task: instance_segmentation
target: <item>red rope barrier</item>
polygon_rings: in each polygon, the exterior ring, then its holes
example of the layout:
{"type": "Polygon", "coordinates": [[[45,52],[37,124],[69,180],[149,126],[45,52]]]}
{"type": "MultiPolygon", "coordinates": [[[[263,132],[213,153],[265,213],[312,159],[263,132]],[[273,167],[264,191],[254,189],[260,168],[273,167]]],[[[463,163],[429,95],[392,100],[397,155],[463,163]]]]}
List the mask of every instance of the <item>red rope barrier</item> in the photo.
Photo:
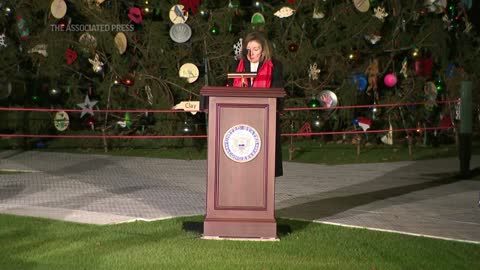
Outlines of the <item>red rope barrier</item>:
{"type": "MultiPolygon", "coordinates": [[[[348,131],[322,132],[317,132],[295,133],[285,133],[281,134],[281,136],[290,137],[309,136],[322,135],[334,135],[353,134],[374,133],[385,133],[390,132],[390,130],[389,129],[384,129],[382,130],[369,130],[365,131],[361,130],[348,131]]],[[[391,130],[393,132],[416,132],[432,130],[440,130],[449,129],[453,127],[428,127],[424,128],[416,128],[394,129],[391,130]]]]}
{"type": "MultiPolygon", "coordinates": [[[[332,108],[321,107],[313,108],[285,108],[284,111],[291,111],[314,110],[324,110],[341,109],[364,108],[392,107],[424,105],[442,104],[449,103],[457,103],[461,100],[456,99],[454,100],[441,101],[431,102],[424,102],[402,103],[381,104],[361,105],[339,106],[332,108]]],[[[151,110],[129,109],[108,110],[104,109],[97,109],[95,110],[91,110],[95,113],[109,112],[124,113],[128,112],[149,113],[171,113],[194,112],[208,112],[208,110],[151,110]]],[[[82,112],[82,109],[67,109],[59,108],[55,109],[49,108],[32,108],[4,107],[0,107],[0,111],[27,111],[50,112],[56,112],[60,111],[71,112],[82,112]]]]}

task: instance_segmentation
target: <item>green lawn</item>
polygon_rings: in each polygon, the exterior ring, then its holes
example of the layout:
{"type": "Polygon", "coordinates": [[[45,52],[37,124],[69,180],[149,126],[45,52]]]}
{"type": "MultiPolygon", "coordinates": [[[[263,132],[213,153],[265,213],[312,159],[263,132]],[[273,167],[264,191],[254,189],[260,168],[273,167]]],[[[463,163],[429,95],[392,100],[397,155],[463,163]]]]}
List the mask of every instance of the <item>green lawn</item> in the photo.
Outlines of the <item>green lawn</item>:
{"type": "Polygon", "coordinates": [[[77,224],[43,219],[0,215],[0,269],[370,269],[480,269],[480,245],[433,239],[327,225],[279,219],[278,223],[280,242],[220,241],[200,239],[202,216],[186,217],[148,223],[142,222],[104,226],[77,224]]]}

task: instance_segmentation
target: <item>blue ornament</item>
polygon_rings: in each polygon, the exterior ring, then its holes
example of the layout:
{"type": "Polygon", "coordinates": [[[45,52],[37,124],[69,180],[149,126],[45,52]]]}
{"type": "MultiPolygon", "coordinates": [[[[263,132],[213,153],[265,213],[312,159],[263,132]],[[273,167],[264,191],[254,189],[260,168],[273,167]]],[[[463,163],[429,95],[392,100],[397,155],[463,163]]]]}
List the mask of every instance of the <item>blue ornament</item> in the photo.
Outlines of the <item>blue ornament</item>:
{"type": "Polygon", "coordinates": [[[446,76],[447,78],[451,78],[453,76],[455,69],[455,65],[452,63],[450,63],[447,68],[446,71],[446,76]]]}
{"type": "Polygon", "coordinates": [[[356,85],[358,90],[361,91],[365,91],[368,85],[368,82],[366,76],[362,73],[358,72],[353,74],[352,79],[353,84],[356,85]]]}
{"type": "Polygon", "coordinates": [[[357,117],[355,117],[352,122],[353,125],[358,125],[359,122],[357,117]]]}

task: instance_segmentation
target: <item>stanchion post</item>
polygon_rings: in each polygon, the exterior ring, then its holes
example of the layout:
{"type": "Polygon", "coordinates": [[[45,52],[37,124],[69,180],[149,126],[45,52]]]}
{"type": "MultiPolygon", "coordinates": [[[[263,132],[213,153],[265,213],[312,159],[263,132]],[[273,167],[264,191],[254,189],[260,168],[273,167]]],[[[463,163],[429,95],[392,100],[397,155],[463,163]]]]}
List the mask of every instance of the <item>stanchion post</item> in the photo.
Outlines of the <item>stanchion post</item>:
{"type": "Polygon", "coordinates": [[[471,157],[472,135],[472,81],[461,81],[460,95],[461,99],[460,104],[460,121],[459,144],[460,173],[460,178],[468,178],[470,175],[470,161],[471,157]]]}

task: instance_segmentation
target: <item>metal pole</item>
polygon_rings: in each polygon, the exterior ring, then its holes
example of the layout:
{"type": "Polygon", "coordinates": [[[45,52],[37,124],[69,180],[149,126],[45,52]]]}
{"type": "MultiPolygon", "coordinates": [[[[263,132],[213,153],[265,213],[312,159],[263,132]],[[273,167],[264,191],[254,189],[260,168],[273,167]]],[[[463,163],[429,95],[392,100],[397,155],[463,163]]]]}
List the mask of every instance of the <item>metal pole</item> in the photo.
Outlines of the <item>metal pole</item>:
{"type": "Polygon", "coordinates": [[[472,81],[462,81],[461,84],[460,94],[461,98],[460,109],[460,122],[459,145],[460,173],[461,178],[470,178],[470,161],[471,157],[472,137],[472,81]]]}

